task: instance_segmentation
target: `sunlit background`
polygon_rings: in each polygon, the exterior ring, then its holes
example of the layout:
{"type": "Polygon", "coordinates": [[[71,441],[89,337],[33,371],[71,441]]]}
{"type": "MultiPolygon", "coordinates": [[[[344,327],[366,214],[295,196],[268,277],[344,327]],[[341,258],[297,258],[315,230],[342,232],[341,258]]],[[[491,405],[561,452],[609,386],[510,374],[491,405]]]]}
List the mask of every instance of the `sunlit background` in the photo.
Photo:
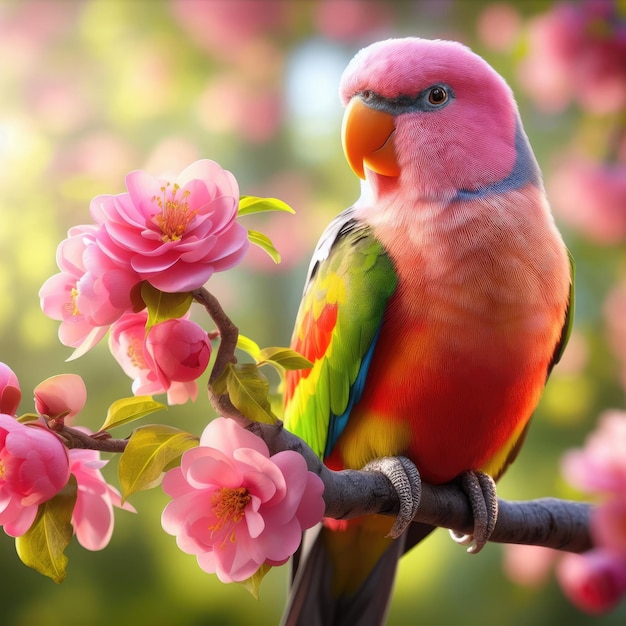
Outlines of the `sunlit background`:
{"type": "MultiPolygon", "coordinates": [[[[506,498],[579,497],[560,475],[559,462],[565,449],[580,446],[602,410],[624,407],[626,344],[624,293],[626,262],[624,100],[618,86],[607,95],[590,86],[586,101],[548,77],[547,57],[536,58],[541,45],[536,19],[554,10],[552,2],[489,2],[458,0],[166,0],[0,1],[0,358],[18,374],[24,395],[20,412],[32,411],[32,387],[55,373],[74,372],[85,378],[89,396],[84,423],[97,429],[111,401],[130,394],[130,383],[102,345],[76,362],[64,362],[71,352],[57,341],[57,324],[41,314],[37,293],[44,280],[56,271],[55,248],[70,226],[89,222],[89,200],[97,194],[123,192],[125,174],[134,169],[175,174],[197,158],[212,158],[236,175],[242,193],[278,197],[295,207],[296,215],[277,214],[245,223],[270,235],[284,257],[279,267],[254,249],[243,266],[211,279],[209,286],[244,333],[263,345],[288,345],[309,257],[326,222],[356,199],[359,184],[344,161],[339,140],[341,110],[336,91],[342,68],[362,45],[391,36],[413,35],[458,39],[486,58],[514,87],[528,134],[542,168],[560,227],[578,263],[576,325],[568,353],[551,378],[521,457],[501,482],[500,495],[506,498]],[[595,180],[603,205],[585,204],[585,174],[610,165],[617,191],[595,180]]],[[[159,525],[165,497],[159,488],[131,498],[139,513],[116,512],[116,530],[109,548],[93,554],[73,543],[67,551],[70,561],[66,582],[59,586],[21,565],[10,537],[0,536],[0,623],[10,626],[135,625],[276,624],[286,597],[287,567],[274,570],[263,583],[258,602],[239,585],[223,585],[197,567],[194,557],[181,553],[159,525]]],[[[441,531],[402,561],[389,624],[483,625],[626,624],[626,606],[605,617],[586,617],[565,600],[549,569],[522,587],[505,572],[503,548],[492,544],[477,557],[469,556],[441,531]]],[[[162,419],[198,434],[213,414],[203,393],[194,404],[171,408],[162,419]]],[[[104,472],[115,483],[116,459],[104,472]]],[[[524,575],[512,565],[513,577],[524,575]]]]}

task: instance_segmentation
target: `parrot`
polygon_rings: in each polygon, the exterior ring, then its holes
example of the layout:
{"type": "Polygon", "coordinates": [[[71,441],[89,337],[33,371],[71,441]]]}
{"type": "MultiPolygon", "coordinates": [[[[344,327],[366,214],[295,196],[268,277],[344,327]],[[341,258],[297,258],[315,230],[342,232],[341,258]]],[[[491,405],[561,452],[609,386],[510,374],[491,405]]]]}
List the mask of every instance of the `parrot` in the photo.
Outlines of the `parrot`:
{"type": "MultiPolygon", "coordinates": [[[[283,422],[286,429],[304,440],[331,470],[361,469],[381,457],[406,457],[416,466],[423,481],[436,485],[454,481],[468,472],[482,472],[497,481],[517,455],[552,368],[561,357],[571,331],[573,304],[573,262],[556,225],[545,194],[541,171],[524,130],[513,92],[502,76],[470,48],[456,41],[403,37],[376,42],[360,50],[342,73],[339,92],[345,111],[341,134],[347,164],[361,181],[361,197],[326,227],[313,254],[290,345],[312,363],[312,368],[286,372],[283,422]]],[[[380,515],[366,515],[349,520],[324,520],[312,538],[306,536],[293,561],[292,587],[282,623],[288,626],[373,626],[385,623],[399,557],[434,529],[415,521],[397,538],[388,536],[394,519],[380,515]]]]}

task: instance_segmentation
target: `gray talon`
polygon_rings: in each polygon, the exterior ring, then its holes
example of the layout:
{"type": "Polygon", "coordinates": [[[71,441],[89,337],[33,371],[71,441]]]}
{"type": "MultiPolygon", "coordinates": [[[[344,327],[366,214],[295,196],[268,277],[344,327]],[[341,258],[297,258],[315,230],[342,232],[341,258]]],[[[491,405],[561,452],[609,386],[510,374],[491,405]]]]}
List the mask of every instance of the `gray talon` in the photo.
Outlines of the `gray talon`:
{"type": "Polygon", "coordinates": [[[400,510],[393,526],[388,535],[393,538],[399,537],[409,526],[416,514],[419,507],[422,491],[420,474],[415,465],[407,457],[383,457],[368,463],[363,469],[367,471],[378,471],[387,477],[397,492],[400,504],[400,510]]]}
{"type": "Polygon", "coordinates": [[[451,530],[450,534],[453,540],[460,544],[469,546],[467,552],[475,554],[481,551],[489,540],[497,523],[498,504],[496,486],[492,478],[484,472],[476,471],[464,472],[461,478],[461,486],[469,499],[472,510],[474,522],[474,532],[470,536],[451,530]]]}

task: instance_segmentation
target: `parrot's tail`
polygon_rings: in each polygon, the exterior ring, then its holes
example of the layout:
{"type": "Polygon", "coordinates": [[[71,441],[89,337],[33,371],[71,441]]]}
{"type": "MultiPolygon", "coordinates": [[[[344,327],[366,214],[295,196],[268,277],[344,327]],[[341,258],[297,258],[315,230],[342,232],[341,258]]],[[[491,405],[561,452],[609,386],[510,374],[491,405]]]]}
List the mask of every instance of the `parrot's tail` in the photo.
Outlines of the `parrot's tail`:
{"type": "Polygon", "coordinates": [[[380,534],[374,535],[360,523],[339,531],[320,526],[306,533],[301,547],[294,559],[293,581],[288,603],[280,626],[382,626],[385,622],[392,593],[398,560],[406,550],[431,532],[432,527],[420,524],[412,524],[410,529],[396,540],[386,539],[380,534]]]}

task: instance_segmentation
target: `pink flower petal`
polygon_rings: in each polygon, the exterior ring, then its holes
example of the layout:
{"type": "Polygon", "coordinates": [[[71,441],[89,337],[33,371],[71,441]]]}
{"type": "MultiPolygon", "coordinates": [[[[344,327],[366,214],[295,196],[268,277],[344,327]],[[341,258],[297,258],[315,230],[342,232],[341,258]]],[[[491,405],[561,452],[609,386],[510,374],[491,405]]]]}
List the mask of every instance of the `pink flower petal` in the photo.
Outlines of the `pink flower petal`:
{"type": "Polygon", "coordinates": [[[73,374],[60,374],[47,379],[35,387],[34,392],[36,409],[40,415],[52,418],[63,416],[71,418],[78,414],[86,404],[87,392],[84,382],[80,376],[73,374]]]}

